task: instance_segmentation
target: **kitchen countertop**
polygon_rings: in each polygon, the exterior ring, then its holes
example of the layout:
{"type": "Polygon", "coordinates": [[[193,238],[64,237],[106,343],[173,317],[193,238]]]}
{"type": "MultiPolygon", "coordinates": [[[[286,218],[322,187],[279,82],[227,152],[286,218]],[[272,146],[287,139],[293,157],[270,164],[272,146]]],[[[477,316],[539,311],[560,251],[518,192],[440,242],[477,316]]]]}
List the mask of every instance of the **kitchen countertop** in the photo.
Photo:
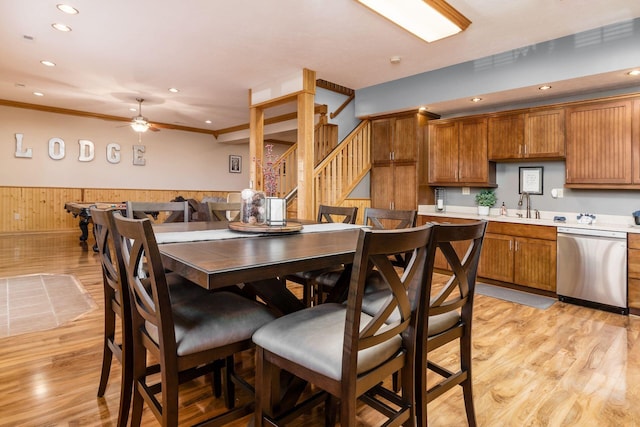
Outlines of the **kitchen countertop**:
{"type": "MultiPolygon", "coordinates": [[[[591,224],[586,224],[578,223],[577,217],[578,213],[559,212],[549,211],[540,211],[541,219],[529,218],[519,218],[516,213],[520,212],[525,216],[526,210],[508,209],[508,216],[500,216],[500,208],[491,208],[489,216],[478,215],[477,211],[477,207],[457,206],[446,206],[445,212],[436,212],[434,205],[420,205],[418,208],[418,215],[424,215],[448,217],[505,222],[520,224],[526,224],[559,227],[566,227],[588,229],[592,229],[630,233],[636,233],[640,234],[640,226],[635,225],[632,216],[600,215],[596,214],[596,220],[591,224]],[[553,221],[554,216],[564,216],[567,222],[557,222],[553,221]]],[[[534,211],[532,210],[530,215],[534,216],[534,211]]]]}

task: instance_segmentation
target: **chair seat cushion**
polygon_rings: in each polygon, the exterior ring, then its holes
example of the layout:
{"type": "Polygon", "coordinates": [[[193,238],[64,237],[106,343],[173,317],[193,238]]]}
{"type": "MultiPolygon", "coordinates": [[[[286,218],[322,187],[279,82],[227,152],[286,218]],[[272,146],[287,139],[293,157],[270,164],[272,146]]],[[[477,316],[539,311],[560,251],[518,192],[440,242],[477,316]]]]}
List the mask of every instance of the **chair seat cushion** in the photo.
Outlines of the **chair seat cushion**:
{"type": "MultiPolygon", "coordinates": [[[[299,365],[335,380],[341,380],[344,333],[347,309],[343,304],[329,303],[319,305],[292,313],[267,324],[258,330],[253,336],[254,343],[268,351],[291,361],[299,365]]],[[[367,349],[361,350],[358,355],[358,374],[369,371],[395,355],[401,347],[402,341],[399,335],[392,339],[367,349]]],[[[361,317],[361,324],[369,321],[372,317],[364,313],[361,317]]]]}
{"type": "MultiPolygon", "coordinates": [[[[223,291],[219,292],[212,292],[172,305],[175,335],[177,346],[177,355],[184,356],[212,348],[220,347],[250,339],[255,330],[267,323],[275,319],[274,315],[263,305],[231,292],[223,291]]],[[[149,334],[158,343],[157,331],[152,328],[148,327],[149,334]]]]}

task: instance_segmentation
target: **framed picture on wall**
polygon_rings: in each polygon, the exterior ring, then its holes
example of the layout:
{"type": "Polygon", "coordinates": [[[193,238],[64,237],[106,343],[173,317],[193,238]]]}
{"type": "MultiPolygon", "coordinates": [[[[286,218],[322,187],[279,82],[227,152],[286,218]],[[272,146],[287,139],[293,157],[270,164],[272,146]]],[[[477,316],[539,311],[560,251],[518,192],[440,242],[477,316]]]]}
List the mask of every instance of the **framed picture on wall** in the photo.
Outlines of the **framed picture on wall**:
{"type": "Polygon", "coordinates": [[[543,167],[519,167],[519,194],[526,193],[536,195],[543,195],[543,167]]]}
{"type": "Polygon", "coordinates": [[[242,171],[242,157],[238,155],[230,155],[229,158],[229,172],[232,173],[241,173],[242,171]]]}

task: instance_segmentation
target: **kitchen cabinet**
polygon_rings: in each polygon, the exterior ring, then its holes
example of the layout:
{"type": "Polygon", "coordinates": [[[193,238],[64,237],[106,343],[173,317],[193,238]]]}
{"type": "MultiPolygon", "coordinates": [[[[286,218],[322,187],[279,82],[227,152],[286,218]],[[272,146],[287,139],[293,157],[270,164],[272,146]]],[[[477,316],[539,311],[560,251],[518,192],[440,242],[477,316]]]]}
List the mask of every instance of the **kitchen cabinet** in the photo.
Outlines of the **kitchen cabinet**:
{"type": "MultiPolygon", "coordinates": [[[[489,221],[485,235],[478,268],[478,280],[487,279],[504,284],[515,285],[544,291],[549,294],[556,292],[556,227],[489,221]]],[[[428,222],[452,223],[456,224],[474,222],[475,220],[462,218],[421,215],[418,221],[419,226],[428,222]]],[[[450,270],[444,257],[438,250],[435,259],[434,264],[437,269],[450,270]]],[[[463,245],[454,246],[459,255],[467,248],[463,245]]]]}
{"type": "Polygon", "coordinates": [[[377,208],[407,210],[417,209],[417,182],[418,154],[420,138],[417,115],[412,114],[376,119],[372,120],[371,147],[372,158],[371,179],[371,206],[377,208]]]}
{"type": "Polygon", "coordinates": [[[491,221],[488,225],[484,241],[478,272],[480,277],[556,293],[556,227],[496,222],[491,221]]]}
{"type": "Polygon", "coordinates": [[[438,120],[429,122],[428,161],[429,185],[454,186],[495,186],[495,164],[488,161],[487,144],[487,117],[471,117],[462,119],[438,120]]]}
{"type": "Polygon", "coordinates": [[[492,161],[511,161],[540,159],[544,160],[561,159],[565,158],[565,113],[563,108],[554,108],[512,113],[501,113],[488,118],[488,158],[492,161]]]}
{"type": "Polygon", "coordinates": [[[566,108],[567,136],[566,169],[566,181],[567,187],[580,188],[622,188],[626,185],[640,184],[640,181],[634,183],[632,179],[632,108],[633,104],[630,98],[597,102],[581,103],[566,108]]]}
{"type": "Polygon", "coordinates": [[[628,304],[630,314],[640,315],[640,234],[629,233],[628,236],[628,287],[628,304]]]}

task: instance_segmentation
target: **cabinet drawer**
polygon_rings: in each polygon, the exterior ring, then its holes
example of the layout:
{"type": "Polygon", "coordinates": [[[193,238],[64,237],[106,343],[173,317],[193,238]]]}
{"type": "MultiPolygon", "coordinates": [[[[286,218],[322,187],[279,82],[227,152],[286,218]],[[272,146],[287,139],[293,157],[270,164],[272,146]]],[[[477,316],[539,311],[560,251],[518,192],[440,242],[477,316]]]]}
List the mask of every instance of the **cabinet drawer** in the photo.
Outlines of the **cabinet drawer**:
{"type": "Polygon", "coordinates": [[[556,227],[550,226],[508,223],[495,221],[490,221],[487,226],[487,233],[504,234],[512,236],[535,238],[556,241],[556,227]]]}

